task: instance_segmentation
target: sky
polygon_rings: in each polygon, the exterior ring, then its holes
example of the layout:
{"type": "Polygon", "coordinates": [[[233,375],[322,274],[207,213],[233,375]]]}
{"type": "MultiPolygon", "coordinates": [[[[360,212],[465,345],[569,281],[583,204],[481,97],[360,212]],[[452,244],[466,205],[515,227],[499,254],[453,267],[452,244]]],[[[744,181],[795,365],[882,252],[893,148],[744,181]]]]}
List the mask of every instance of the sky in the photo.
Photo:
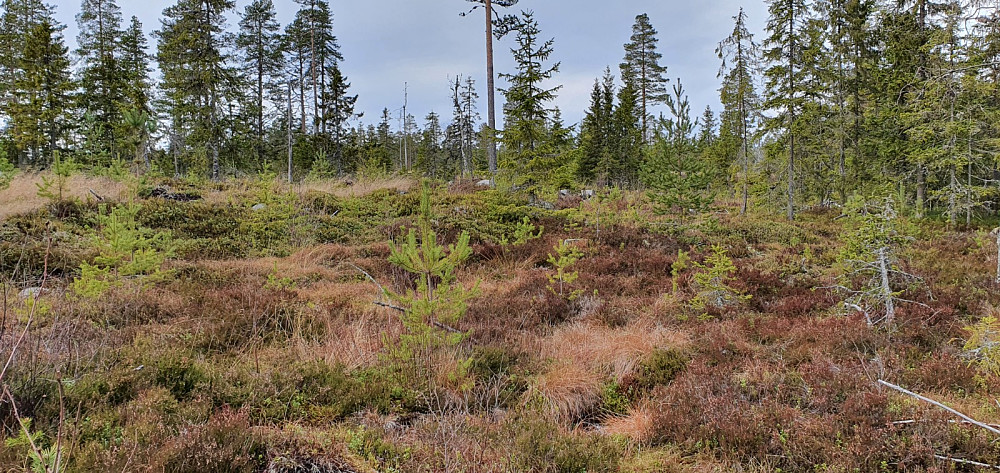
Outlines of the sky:
{"type": "MultiPolygon", "coordinates": [[[[658,34],[662,62],[671,80],[681,79],[690,98],[692,113],[699,116],[707,104],[719,110],[716,45],[732,31],[732,18],[741,6],[746,10],[755,39],[762,40],[767,10],[762,0],[522,0],[507,11],[533,10],[544,38],[555,39],[552,61],[561,63],[560,71],[549,86],[561,85],[555,104],[561,109],[566,125],[579,122],[587,109],[594,80],[609,66],[616,75],[637,14],[647,13],[658,34]]],[[[404,101],[404,82],[408,93],[408,113],[418,118],[419,124],[430,110],[438,113],[447,121],[451,114],[449,79],[458,74],[474,77],[479,91],[481,116],[486,117],[485,39],[482,9],[465,17],[459,16],[473,5],[464,0],[331,0],[335,29],[344,59],[341,66],[352,85],[352,93],[358,94],[357,111],[365,113],[362,122],[376,123],[385,107],[396,117],[404,101]]],[[[148,34],[160,27],[160,13],[176,0],[119,0],[126,26],[130,16],[138,16],[148,34]]],[[[57,19],[67,26],[65,37],[71,50],[75,48],[77,29],[75,17],[80,8],[81,0],[49,0],[56,8],[57,19]]],[[[495,43],[496,72],[513,72],[514,64],[509,49],[515,45],[512,36],[495,43]]],[[[274,0],[282,26],[289,23],[299,5],[290,0],[274,0]]],[[[238,0],[236,10],[229,15],[229,27],[234,30],[249,0],[238,0]]],[[[503,96],[497,92],[498,124],[503,96]]],[[[652,113],[667,112],[659,105],[652,113]]]]}

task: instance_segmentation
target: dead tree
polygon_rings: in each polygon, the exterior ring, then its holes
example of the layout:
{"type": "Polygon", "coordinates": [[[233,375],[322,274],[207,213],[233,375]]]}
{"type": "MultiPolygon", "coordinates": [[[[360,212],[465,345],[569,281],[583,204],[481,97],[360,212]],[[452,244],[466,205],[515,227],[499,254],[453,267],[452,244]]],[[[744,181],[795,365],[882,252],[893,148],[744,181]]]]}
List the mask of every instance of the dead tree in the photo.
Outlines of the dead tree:
{"type": "Polygon", "coordinates": [[[847,236],[845,249],[840,261],[848,270],[840,277],[841,283],[833,287],[847,294],[844,304],[848,309],[863,313],[870,327],[882,323],[889,325],[893,324],[899,302],[920,304],[900,297],[906,287],[922,283],[922,279],[901,269],[896,260],[896,252],[909,240],[898,232],[897,215],[894,209],[892,199],[886,199],[876,204],[866,204],[859,209],[858,228],[847,236]]]}

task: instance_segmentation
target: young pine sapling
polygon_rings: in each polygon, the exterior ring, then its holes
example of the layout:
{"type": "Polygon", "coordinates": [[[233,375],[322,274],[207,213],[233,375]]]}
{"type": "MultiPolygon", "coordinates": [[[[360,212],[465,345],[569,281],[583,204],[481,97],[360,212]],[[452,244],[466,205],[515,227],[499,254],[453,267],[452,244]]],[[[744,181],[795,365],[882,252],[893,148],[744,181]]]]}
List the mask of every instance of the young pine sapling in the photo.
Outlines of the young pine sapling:
{"type": "Polygon", "coordinates": [[[456,243],[446,246],[438,243],[437,236],[431,227],[431,211],[429,191],[425,182],[422,187],[419,221],[416,228],[410,228],[405,240],[400,245],[390,241],[391,254],[389,259],[391,263],[416,277],[416,287],[399,293],[385,290],[386,295],[397,305],[405,331],[396,350],[397,356],[402,359],[412,359],[418,352],[427,355],[436,348],[458,345],[467,335],[453,327],[466,313],[468,300],[477,295],[478,288],[467,289],[457,281],[457,269],[473,254],[469,244],[469,234],[463,231],[456,243]]]}

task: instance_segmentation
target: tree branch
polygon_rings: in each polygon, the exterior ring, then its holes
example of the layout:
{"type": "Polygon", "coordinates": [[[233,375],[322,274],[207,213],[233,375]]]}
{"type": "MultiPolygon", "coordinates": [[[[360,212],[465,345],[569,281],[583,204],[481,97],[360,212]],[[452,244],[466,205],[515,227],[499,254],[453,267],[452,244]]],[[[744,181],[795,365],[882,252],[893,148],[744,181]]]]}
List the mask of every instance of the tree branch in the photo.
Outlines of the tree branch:
{"type": "Polygon", "coordinates": [[[931,404],[943,409],[953,414],[974,425],[978,426],[1000,436],[1000,429],[974,419],[962,413],[939,402],[880,379],[878,383],[907,395],[931,404]]]}

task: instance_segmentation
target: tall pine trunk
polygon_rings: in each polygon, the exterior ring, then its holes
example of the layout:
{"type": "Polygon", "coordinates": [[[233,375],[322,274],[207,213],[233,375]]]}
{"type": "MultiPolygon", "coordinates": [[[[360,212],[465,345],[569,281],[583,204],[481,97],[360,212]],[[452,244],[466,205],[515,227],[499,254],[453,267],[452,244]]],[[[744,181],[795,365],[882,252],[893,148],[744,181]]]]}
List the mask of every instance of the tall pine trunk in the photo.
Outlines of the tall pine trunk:
{"type": "Polygon", "coordinates": [[[498,165],[497,160],[497,146],[495,137],[496,127],[495,96],[494,66],[492,4],[492,0],[484,0],[485,5],[486,27],[487,82],[488,108],[488,123],[489,129],[487,135],[487,146],[489,171],[494,179],[497,172],[498,165]]]}

